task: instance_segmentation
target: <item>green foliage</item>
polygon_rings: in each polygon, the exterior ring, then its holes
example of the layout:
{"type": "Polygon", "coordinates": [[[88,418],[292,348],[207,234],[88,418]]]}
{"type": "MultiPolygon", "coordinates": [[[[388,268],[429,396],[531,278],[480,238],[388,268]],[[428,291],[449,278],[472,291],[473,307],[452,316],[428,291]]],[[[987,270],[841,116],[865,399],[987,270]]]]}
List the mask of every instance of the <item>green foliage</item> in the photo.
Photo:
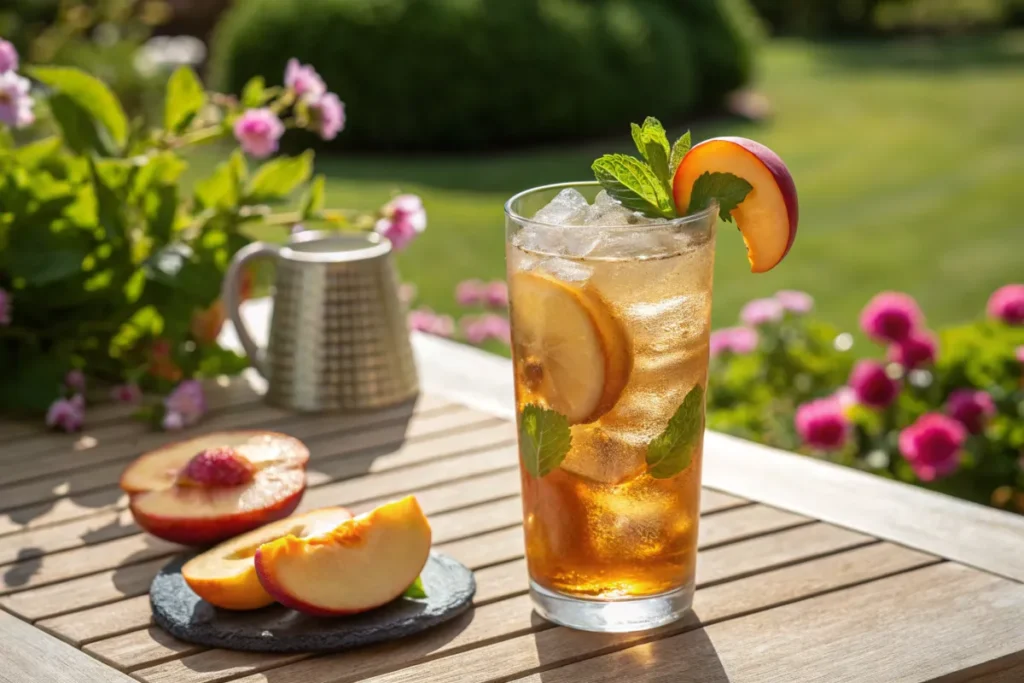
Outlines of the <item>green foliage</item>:
{"type": "Polygon", "coordinates": [[[561,464],[570,449],[572,440],[567,418],[555,411],[531,403],[523,408],[519,420],[519,444],[522,461],[525,468],[533,477],[544,477],[561,464]]]}
{"type": "Polygon", "coordinates": [[[315,65],[358,118],[349,121],[343,144],[375,149],[465,149],[547,141],[565,141],[604,133],[653,109],[672,120],[719,104],[724,94],[749,80],[758,28],[745,0],[459,0],[394,0],[368,3],[363,0],[307,0],[303,2],[251,0],[235,4],[223,19],[215,40],[211,69],[218,88],[239,93],[250,76],[261,75],[270,83],[281,82],[281,64],[292,55],[315,65]]]}
{"type": "Polygon", "coordinates": [[[646,455],[647,471],[653,478],[671,478],[688,467],[702,438],[704,425],[704,405],[705,393],[702,386],[696,385],[689,391],[669,422],[664,431],[649,444],[646,455]]]}
{"type": "Polygon", "coordinates": [[[610,196],[620,202],[626,208],[644,213],[649,216],[670,218],[675,217],[675,208],[669,191],[650,166],[632,156],[621,154],[609,154],[601,157],[594,162],[592,167],[595,177],[610,196]]]}
{"type": "Polygon", "coordinates": [[[165,103],[164,128],[174,133],[181,133],[186,129],[206,103],[206,93],[198,77],[192,68],[181,66],[171,76],[168,82],[165,103]]]}

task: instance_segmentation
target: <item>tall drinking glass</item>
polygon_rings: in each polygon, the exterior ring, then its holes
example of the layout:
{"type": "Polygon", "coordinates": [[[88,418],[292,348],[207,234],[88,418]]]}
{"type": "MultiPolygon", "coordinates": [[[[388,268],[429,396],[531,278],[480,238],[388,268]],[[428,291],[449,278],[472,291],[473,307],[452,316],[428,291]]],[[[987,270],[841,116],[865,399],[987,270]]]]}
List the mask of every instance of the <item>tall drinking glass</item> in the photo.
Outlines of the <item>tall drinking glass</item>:
{"type": "Polygon", "coordinates": [[[506,203],[506,249],[520,451],[526,551],[533,602],[538,612],[551,621],[578,629],[613,632],[653,628],[681,617],[691,605],[695,576],[702,450],[717,206],[683,218],[651,222],[610,201],[597,183],[572,183],[535,188],[516,195],[506,203]]]}

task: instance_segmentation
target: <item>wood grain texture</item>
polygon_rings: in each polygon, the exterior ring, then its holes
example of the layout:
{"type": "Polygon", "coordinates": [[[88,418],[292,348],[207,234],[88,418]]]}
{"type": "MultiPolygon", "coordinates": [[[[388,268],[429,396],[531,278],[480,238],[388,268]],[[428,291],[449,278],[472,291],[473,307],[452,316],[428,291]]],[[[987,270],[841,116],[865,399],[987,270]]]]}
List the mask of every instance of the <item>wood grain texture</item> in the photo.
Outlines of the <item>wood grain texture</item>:
{"type": "Polygon", "coordinates": [[[101,664],[75,648],[53,637],[42,632],[6,613],[0,611],[0,683],[131,683],[130,678],[101,664]]]}
{"type": "Polygon", "coordinates": [[[862,683],[926,681],[1006,657],[1024,649],[1024,585],[952,563],[942,564],[719,624],[522,679],[531,683],[606,682],[620,681],[641,666],[647,680],[699,681],[703,683],[826,682],[862,683]],[[766,646],[764,633],[778,634],[766,646]]]}

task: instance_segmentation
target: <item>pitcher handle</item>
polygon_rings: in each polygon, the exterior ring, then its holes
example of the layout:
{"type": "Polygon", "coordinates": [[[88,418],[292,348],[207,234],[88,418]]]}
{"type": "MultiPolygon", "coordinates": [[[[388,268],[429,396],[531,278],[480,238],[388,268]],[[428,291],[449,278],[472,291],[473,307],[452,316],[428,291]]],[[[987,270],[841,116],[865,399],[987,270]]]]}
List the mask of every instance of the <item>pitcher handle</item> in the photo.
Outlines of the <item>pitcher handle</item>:
{"type": "Polygon", "coordinates": [[[265,360],[265,350],[255,343],[240,313],[241,298],[240,293],[240,280],[244,267],[255,259],[276,257],[280,251],[280,246],[263,242],[254,242],[237,251],[227,269],[222,286],[222,300],[244,350],[254,368],[264,377],[268,376],[265,360]]]}

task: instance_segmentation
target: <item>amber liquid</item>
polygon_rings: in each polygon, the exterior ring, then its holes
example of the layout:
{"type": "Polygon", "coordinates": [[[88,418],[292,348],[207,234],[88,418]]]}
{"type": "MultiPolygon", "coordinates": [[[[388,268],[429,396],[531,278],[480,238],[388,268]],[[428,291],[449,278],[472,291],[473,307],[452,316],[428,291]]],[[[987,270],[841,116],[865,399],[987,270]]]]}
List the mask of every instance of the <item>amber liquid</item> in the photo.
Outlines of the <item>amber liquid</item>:
{"type": "MultiPolygon", "coordinates": [[[[562,465],[542,478],[522,470],[522,482],[526,552],[530,576],[540,586],[563,594],[594,599],[617,599],[653,596],[686,586],[694,580],[699,513],[701,444],[688,467],[670,479],[653,479],[646,471],[646,445],[662,432],[687,393],[697,384],[706,386],[714,246],[713,232],[678,252],[650,257],[593,260],[556,258],[524,250],[514,243],[508,249],[509,275],[522,270],[538,270],[596,291],[625,328],[634,360],[628,381],[613,407],[595,422],[571,426],[572,446],[562,465]]],[[[525,358],[513,325],[512,346],[518,408],[545,400],[535,392],[536,358],[525,358]]],[[[511,305],[516,306],[514,289],[511,305]]]]}

